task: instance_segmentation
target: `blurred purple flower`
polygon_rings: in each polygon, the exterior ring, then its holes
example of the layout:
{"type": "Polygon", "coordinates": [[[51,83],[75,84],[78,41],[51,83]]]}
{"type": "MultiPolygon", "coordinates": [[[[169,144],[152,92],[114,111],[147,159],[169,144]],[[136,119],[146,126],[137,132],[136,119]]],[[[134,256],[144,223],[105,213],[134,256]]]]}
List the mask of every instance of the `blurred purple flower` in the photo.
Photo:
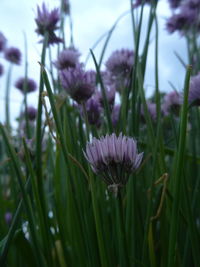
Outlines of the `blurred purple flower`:
{"type": "MultiPolygon", "coordinates": [[[[152,120],[154,122],[156,121],[157,115],[156,104],[149,101],[147,101],[147,109],[152,120]]],[[[141,109],[141,113],[142,119],[146,120],[145,119],[145,114],[143,106],[141,109]]]]}
{"type": "Polygon", "coordinates": [[[169,4],[172,9],[178,8],[183,0],[168,0],[169,4]]]}
{"type": "Polygon", "coordinates": [[[95,126],[99,127],[101,123],[101,112],[102,108],[101,108],[100,104],[96,98],[92,97],[88,99],[86,103],[86,110],[88,118],[88,122],[92,125],[97,125],[95,126]]]}
{"type": "Polygon", "coordinates": [[[113,84],[116,88],[116,90],[120,92],[124,87],[129,85],[130,75],[133,67],[134,61],[134,52],[128,49],[120,49],[122,50],[117,50],[111,54],[109,58],[106,63],[107,73],[105,76],[108,83],[113,84]]]}
{"type": "Polygon", "coordinates": [[[133,66],[134,60],[134,52],[128,49],[120,49],[122,50],[117,50],[111,54],[111,55],[108,60],[107,59],[106,66],[107,70],[111,73],[112,76],[116,77],[125,75],[130,74],[131,70],[133,66]]]}
{"type": "Polygon", "coordinates": [[[36,119],[37,113],[37,109],[32,106],[28,106],[30,107],[27,107],[27,113],[28,119],[32,121],[36,119]]]}
{"type": "Polygon", "coordinates": [[[84,71],[80,65],[78,65],[74,68],[70,68],[60,71],[60,76],[61,84],[62,86],[65,90],[71,97],[73,99],[78,103],[80,103],[86,101],[91,97],[95,90],[95,85],[94,76],[92,71],[84,71]]]}
{"type": "Polygon", "coordinates": [[[200,1],[198,0],[187,0],[189,1],[184,1],[180,6],[179,13],[174,14],[167,20],[166,27],[169,33],[174,33],[172,32],[178,31],[182,33],[182,34],[186,31],[190,30],[194,30],[195,28],[199,30],[200,24],[200,19],[199,15],[200,9],[200,1]]]}
{"type": "Polygon", "coordinates": [[[0,76],[2,76],[4,72],[4,69],[2,64],[0,64],[0,76]]]}
{"type": "Polygon", "coordinates": [[[133,1],[132,7],[135,8],[136,8],[141,5],[142,5],[143,1],[145,5],[146,4],[155,3],[159,0],[137,0],[133,1]]]}
{"type": "Polygon", "coordinates": [[[107,135],[99,139],[93,138],[92,142],[88,143],[87,142],[86,151],[84,154],[91,166],[93,171],[97,174],[100,175],[109,188],[116,193],[120,187],[122,187],[127,183],[129,175],[136,170],[137,170],[141,163],[143,157],[143,153],[138,154],[136,141],[133,138],[124,136],[121,134],[117,137],[114,132],[111,136],[107,135]]]}
{"type": "Polygon", "coordinates": [[[190,82],[189,94],[188,99],[190,105],[195,105],[200,106],[200,72],[195,76],[191,77],[190,82]]]}
{"type": "Polygon", "coordinates": [[[190,24],[190,23],[193,19],[193,16],[190,16],[193,14],[181,13],[179,14],[173,14],[167,21],[166,27],[168,32],[171,33],[176,32],[174,31],[179,31],[186,30],[190,24]]]}
{"type": "Polygon", "coordinates": [[[30,93],[36,91],[37,86],[35,81],[33,79],[27,78],[28,79],[22,78],[20,78],[16,81],[15,86],[16,88],[20,90],[24,95],[25,91],[26,93],[30,93]]]}
{"type": "Polygon", "coordinates": [[[5,221],[8,226],[11,224],[12,218],[12,213],[10,212],[6,212],[4,217],[5,221]]]}
{"type": "Polygon", "coordinates": [[[182,98],[181,94],[176,91],[173,91],[165,95],[163,101],[162,110],[164,114],[164,115],[168,115],[171,111],[172,112],[176,115],[180,114],[179,113],[180,107],[182,103],[182,98]]]}
{"type": "Polygon", "coordinates": [[[55,63],[54,63],[57,69],[61,70],[66,69],[70,67],[73,68],[79,63],[79,58],[80,54],[76,49],[72,48],[69,48],[64,50],[59,54],[58,59],[55,63]]]}
{"type": "Polygon", "coordinates": [[[57,23],[59,22],[60,18],[60,13],[58,8],[56,8],[51,11],[48,10],[45,4],[46,3],[43,3],[41,9],[38,5],[37,8],[37,16],[35,19],[37,26],[36,32],[40,35],[45,36],[45,33],[48,33],[48,39],[49,37],[48,43],[51,44],[62,42],[62,39],[56,36],[55,32],[54,31],[58,29],[57,23]]]}
{"type": "Polygon", "coordinates": [[[1,31],[0,34],[0,52],[4,50],[6,46],[7,39],[5,37],[1,31]]]}
{"type": "Polygon", "coordinates": [[[22,57],[21,53],[19,49],[14,47],[11,47],[5,50],[5,59],[10,62],[15,64],[20,65],[21,61],[21,57],[22,57]]]}
{"type": "Polygon", "coordinates": [[[120,111],[120,107],[121,108],[119,104],[115,104],[117,105],[114,105],[111,116],[113,126],[116,127],[119,120],[120,111]]]}
{"type": "Polygon", "coordinates": [[[70,14],[70,5],[69,0],[62,0],[62,8],[65,14],[68,15],[70,14]]]}
{"type": "MultiPolygon", "coordinates": [[[[107,86],[105,89],[105,91],[108,103],[110,106],[112,110],[114,104],[116,91],[115,92],[115,87],[113,86],[107,86]]],[[[94,97],[98,100],[102,107],[104,105],[103,96],[101,91],[97,91],[96,90],[95,95],[94,97]]]]}

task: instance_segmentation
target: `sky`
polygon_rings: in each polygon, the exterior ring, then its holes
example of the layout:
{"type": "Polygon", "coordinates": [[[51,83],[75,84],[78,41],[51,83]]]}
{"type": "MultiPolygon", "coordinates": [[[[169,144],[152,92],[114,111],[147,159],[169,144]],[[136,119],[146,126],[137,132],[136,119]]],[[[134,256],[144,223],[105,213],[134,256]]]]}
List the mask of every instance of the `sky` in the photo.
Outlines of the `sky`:
{"type": "MultiPolygon", "coordinates": [[[[73,24],[73,33],[75,45],[81,53],[81,60],[84,62],[89,51],[100,36],[109,30],[119,16],[130,8],[130,0],[97,0],[93,1],[89,0],[73,0],[71,3],[71,9],[73,24]]],[[[35,19],[37,6],[42,4],[43,0],[1,0],[0,17],[0,31],[4,33],[8,41],[8,46],[14,46],[19,48],[23,54],[24,48],[24,33],[27,37],[28,45],[28,72],[30,77],[38,81],[39,79],[39,66],[38,61],[40,60],[41,46],[38,42],[40,39],[35,32],[35,19]]],[[[160,0],[158,5],[159,25],[159,70],[160,90],[164,91],[168,91],[172,90],[169,84],[170,80],[179,91],[183,86],[185,71],[173,52],[178,52],[186,61],[186,49],[184,39],[177,34],[170,35],[166,32],[165,27],[166,18],[170,16],[171,12],[168,7],[167,0],[160,0]]],[[[130,13],[122,19],[116,28],[112,36],[107,49],[104,62],[115,49],[128,48],[133,49],[133,42],[130,13]]],[[[24,74],[24,58],[22,58],[22,66],[14,66],[12,75],[11,86],[11,116],[13,122],[19,113],[22,100],[22,94],[13,86],[16,80],[24,74]]],[[[145,80],[146,95],[150,96],[154,87],[154,34],[152,34],[152,44],[150,45],[147,69],[145,80]]],[[[3,77],[0,77],[0,121],[4,122],[5,115],[4,100],[5,93],[6,71],[8,65],[3,58],[3,54],[0,54],[0,62],[5,66],[5,73],[3,77]]],[[[44,2],[51,8],[58,7],[60,3],[59,0],[45,0],[44,2]]],[[[33,93],[28,96],[28,103],[35,106],[37,101],[37,93],[33,93]]],[[[103,44],[103,40],[94,51],[98,59],[103,44]]],[[[88,69],[95,68],[91,58],[86,65],[88,69]]],[[[69,41],[69,31],[66,27],[66,40],[69,41]]],[[[148,13],[148,7],[145,8],[144,18],[146,18],[148,13]]],[[[143,30],[145,31],[145,22],[143,30]]]]}

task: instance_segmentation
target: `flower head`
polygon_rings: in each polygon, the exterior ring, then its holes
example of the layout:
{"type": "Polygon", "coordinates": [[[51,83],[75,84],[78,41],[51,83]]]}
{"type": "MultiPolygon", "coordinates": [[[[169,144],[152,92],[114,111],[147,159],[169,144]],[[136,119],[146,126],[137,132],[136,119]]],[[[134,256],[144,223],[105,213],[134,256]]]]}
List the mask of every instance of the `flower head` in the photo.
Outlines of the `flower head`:
{"type": "Polygon", "coordinates": [[[168,0],[170,7],[171,8],[173,9],[178,8],[182,1],[183,0],[168,0]]]}
{"type": "Polygon", "coordinates": [[[37,109],[32,106],[28,106],[30,107],[27,107],[27,115],[29,120],[34,121],[36,119],[37,113],[37,109]]]}
{"type": "Polygon", "coordinates": [[[172,32],[178,31],[182,34],[185,32],[195,29],[199,30],[200,24],[200,19],[199,15],[200,9],[200,4],[199,0],[187,0],[189,1],[184,1],[182,5],[180,5],[180,7],[179,12],[172,15],[167,21],[166,27],[169,33],[174,33],[172,32]]]}
{"type": "Polygon", "coordinates": [[[23,93],[30,93],[36,91],[37,86],[34,80],[29,78],[25,79],[27,78],[20,78],[16,81],[15,86],[15,87],[21,91],[23,93]]]}
{"type": "Polygon", "coordinates": [[[7,225],[10,225],[12,220],[12,213],[10,212],[6,212],[4,216],[5,221],[7,225]]]}
{"type": "Polygon", "coordinates": [[[115,104],[117,105],[114,105],[111,116],[113,126],[116,127],[119,120],[120,112],[120,108],[121,108],[119,104],[115,104]]]}
{"type": "Polygon", "coordinates": [[[71,68],[65,69],[60,72],[60,77],[61,83],[66,92],[78,103],[80,103],[86,101],[91,97],[94,92],[95,88],[95,78],[93,71],[84,71],[80,65],[78,65],[74,68],[71,68]]]}
{"type": "Polygon", "coordinates": [[[48,33],[48,37],[49,37],[48,43],[51,44],[62,42],[62,41],[63,40],[56,36],[55,31],[56,30],[60,27],[56,26],[60,19],[60,14],[59,9],[56,8],[51,11],[48,10],[45,4],[46,3],[43,3],[41,9],[38,5],[37,10],[37,16],[35,19],[37,26],[36,32],[40,35],[45,36],[45,33],[48,33]]]}
{"type": "Polygon", "coordinates": [[[88,121],[91,125],[96,125],[98,128],[101,124],[101,110],[102,110],[101,106],[99,102],[95,97],[93,97],[89,98],[86,102],[86,109],[87,113],[88,121]]]}
{"type": "Polygon", "coordinates": [[[69,68],[69,67],[74,68],[79,62],[79,58],[80,54],[76,49],[72,48],[69,48],[64,50],[59,54],[58,59],[55,63],[54,63],[57,68],[57,69],[61,70],[69,68]]]}
{"type": "Polygon", "coordinates": [[[199,106],[200,104],[200,73],[199,73],[195,76],[191,77],[190,82],[189,94],[188,98],[189,104],[195,105],[199,106]]]}
{"type": "Polygon", "coordinates": [[[6,45],[7,40],[3,34],[4,33],[0,32],[0,52],[3,51],[6,45]]]}
{"type": "Polygon", "coordinates": [[[4,69],[2,64],[0,64],[0,76],[2,76],[4,72],[4,69]]]}
{"type": "Polygon", "coordinates": [[[126,184],[128,180],[128,176],[133,172],[137,170],[141,163],[143,157],[143,153],[138,154],[136,141],[133,138],[124,136],[121,134],[117,137],[114,133],[111,135],[107,135],[99,139],[93,138],[92,143],[87,143],[86,150],[84,154],[91,166],[93,171],[97,174],[101,176],[104,181],[109,187],[115,191],[126,184]]]}
{"type": "Polygon", "coordinates": [[[70,13],[70,5],[69,0],[62,0],[62,8],[66,15],[69,15],[70,13]]]}
{"type": "Polygon", "coordinates": [[[141,5],[142,5],[143,1],[145,5],[147,2],[149,5],[152,1],[152,3],[156,3],[157,0],[134,0],[136,1],[132,4],[133,8],[135,8],[141,5]]]}
{"type": "Polygon", "coordinates": [[[130,78],[131,71],[133,67],[134,59],[134,52],[128,49],[123,49],[113,52],[109,58],[106,63],[107,73],[107,81],[111,84],[115,85],[116,89],[120,92],[122,88],[128,85],[130,78]]]}
{"type": "Polygon", "coordinates": [[[107,69],[111,74],[111,75],[115,77],[129,74],[133,66],[134,59],[134,55],[133,51],[126,49],[120,49],[122,50],[117,50],[111,54],[111,55],[107,61],[106,64],[107,69]]]}
{"type": "MultiPolygon", "coordinates": [[[[113,86],[108,86],[105,88],[105,92],[108,103],[110,106],[111,108],[111,110],[114,104],[116,91],[115,90],[115,86],[111,85],[113,86]]],[[[102,106],[104,105],[103,96],[101,91],[96,91],[95,96],[95,97],[99,102],[101,105],[102,106]]]]}
{"type": "MultiPolygon", "coordinates": [[[[157,117],[156,104],[149,101],[147,101],[147,109],[151,118],[153,122],[155,122],[157,117]]],[[[143,106],[141,109],[141,113],[142,119],[145,119],[145,114],[143,106]]]]}
{"type": "Polygon", "coordinates": [[[180,107],[182,103],[182,96],[176,90],[165,95],[163,101],[162,110],[164,114],[164,115],[168,115],[171,112],[175,113],[177,115],[179,113],[180,107]]]}
{"type": "Polygon", "coordinates": [[[5,59],[10,62],[15,64],[20,65],[21,61],[21,53],[19,49],[14,47],[11,47],[5,50],[5,59]]]}

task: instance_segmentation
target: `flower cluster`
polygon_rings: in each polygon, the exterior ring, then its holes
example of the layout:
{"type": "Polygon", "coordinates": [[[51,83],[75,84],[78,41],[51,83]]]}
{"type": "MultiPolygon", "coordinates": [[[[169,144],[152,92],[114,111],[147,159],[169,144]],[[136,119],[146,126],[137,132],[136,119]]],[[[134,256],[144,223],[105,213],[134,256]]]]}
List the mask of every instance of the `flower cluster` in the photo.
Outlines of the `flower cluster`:
{"type": "Polygon", "coordinates": [[[134,61],[134,52],[128,49],[120,49],[122,50],[117,50],[111,54],[105,65],[106,65],[107,75],[107,81],[112,84],[115,85],[116,89],[120,92],[123,88],[127,86],[130,79],[131,71],[133,67],[134,61]]]}
{"type": "Polygon", "coordinates": [[[56,30],[59,28],[57,25],[60,19],[60,14],[59,9],[56,8],[51,11],[49,11],[44,3],[43,3],[41,9],[38,5],[37,10],[37,16],[35,19],[37,26],[36,32],[44,37],[47,32],[48,36],[48,44],[52,44],[62,42],[62,39],[56,36],[55,31],[56,30]]]}
{"type": "Polygon", "coordinates": [[[26,93],[30,93],[36,91],[37,86],[34,80],[29,78],[25,79],[27,78],[20,78],[16,81],[15,86],[16,88],[20,90],[23,94],[26,93]]]}
{"type": "Polygon", "coordinates": [[[84,102],[86,101],[91,97],[95,90],[95,81],[94,77],[93,72],[88,71],[84,71],[81,65],[77,65],[75,68],[71,68],[65,69],[60,72],[60,77],[61,83],[66,92],[70,95],[72,99],[76,101],[78,103],[84,102]]]}
{"type": "Polygon", "coordinates": [[[14,47],[9,47],[11,48],[7,48],[5,51],[5,59],[8,61],[17,65],[20,65],[21,61],[21,57],[22,57],[21,53],[19,49],[14,47]]]}
{"type": "Polygon", "coordinates": [[[0,34],[0,52],[4,50],[6,46],[7,39],[5,37],[1,31],[0,34]]]}
{"type": "Polygon", "coordinates": [[[178,92],[176,91],[172,91],[164,96],[163,102],[162,109],[164,115],[168,115],[171,112],[178,116],[180,108],[180,107],[182,103],[182,95],[178,92]]]}
{"type": "Polygon", "coordinates": [[[141,163],[143,157],[143,153],[138,154],[136,141],[130,137],[124,136],[121,134],[117,137],[114,133],[111,135],[107,135],[99,139],[93,138],[92,143],[87,143],[86,150],[84,154],[91,166],[93,171],[97,174],[101,176],[104,181],[109,187],[115,191],[119,188],[124,186],[127,183],[129,175],[133,172],[137,170],[141,163]]]}
{"type": "Polygon", "coordinates": [[[59,54],[57,61],[54,63],[57,69],[60,70],[66,69],[69,68],[75,68],[77,64],[78,66],[80,53],[75,49],[73,48],[69,48],[64,50],[59,54]]]}
{"type": "MultiPolygon", "coordinates": [[[[181,1],[180,5],[180,1],[176,1],[177,5],[173,5],[176,7],[179,6],[176,13],[173,14],[167,21],[166,27],[169,33],[174,33],[172,32],[179,31],[182,35],[186,32],[194,31],[196,28],[199,32],[200,23],[200,19],[199,15],[200,9],[200,1],[198,0],[184,0],[186,1],[181,1]]],[[[171,0],[171,5],[173,4],[171,0]]]]}
{"type": "Polygon", "coordinates": [[[189,104],[194,105],[195,105],[199,106],[200,104],[200,74],[199,72],[196,76],[192,76],[190,82],[189,94],[188,98],[189,104]]]}

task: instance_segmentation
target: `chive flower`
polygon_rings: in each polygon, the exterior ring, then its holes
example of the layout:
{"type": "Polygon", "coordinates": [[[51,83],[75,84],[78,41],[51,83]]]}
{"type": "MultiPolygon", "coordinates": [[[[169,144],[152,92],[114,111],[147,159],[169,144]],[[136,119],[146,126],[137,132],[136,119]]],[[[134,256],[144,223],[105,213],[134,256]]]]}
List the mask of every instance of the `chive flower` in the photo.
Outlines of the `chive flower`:
{"type": "MultiPolygon", "coordinates": [[[[156,104],[152,102],[148,101],[147,102],[147,109],[150,116],[153,122],[155,122],[157,118],[157,115],[156,104]]],[[[143,105],[141,108],[141,117],[144,122],[145,120],[145,113],[143,105]]]]}
{"type": "Polygon", "coordinates": [[[0,76],[2,76],[4,72],[4,69],[2,64],[0,64],[0,76]]]}
{"type": "Polygon", "coordinates": [[[190,85],[188,99],[189,104],[192,105],[200,106],[200,72],[196,75],[191,77],[190,81],[190,85]]]}
{"type": "Polygon", "coordinates": [[[14,47],[11,47],[5,50],[5,54],[4,55],[6,60],[17,65],[20,65],[21,61],[21,57],[22,57],[21,53],[19,49],[14,47]]]}
{"type": "Polygon", "coordinates": [[[7,40],[3,34],[4,33],[0,32],[0,52],[4,50],[6,45],[7,40]]]}
{"type": "Polygon", "coordinates": [[[28,79],[22,78],[20,78],[16,81],[15,86],[16,88],[20,90],[23,94],[26,93],[30,93],[36,91],[37,86],[35,81],[33,79],[27,78],[28,79]]]}
{"type": "Polygon", "coordinates": [[[168,115],[171,112],[178,116],[180,108],[180,107],[182,103],[182,97],[180,93],[176,91],[172,91],[164,96],[163,100],[162,109],[164,115],[168,115]]]}
{"type": "Polygon", "coordinates": [[[31,106],[30,106],[28,107],[27,108],[27,114],[28,118],[30,121],[34,121],[36,119],[37,113],[37,109],[35,107],[31,106]]]}
{"type": "Polygon", "coordinates": [[[58,70],[61,70],[69,68],[69,67],[73,68],[77,67],[76,66],[79,62],[79,58],[80,54],[76,49],[72,48],[70,48],[63,50],[59,55],[57,60],[54,64],[58,70]]]}
{"type": "Polygon", "coordinates": [[[55,31],[59,28],[57,25],[60,19],[60,13],[58,8],[56,8],[51,11],[49,11],[45,4],[46,3],[43,3],[41,9],[38,5],[37,10],[37,16],[35,19],[37,26],[36,32],[40,35],[45,36],[46,33],[48,33],[48,44],[52,44],[62,42],[62,39],[56,36],[55,31]]]}
{"type": "MultiPolygon", "coordinates": [[[[109,105],[112,111],[112,109],[115,101],[116,89],[115,91],[115,86],[111,85],[113,86],[107,86],[105,89],[105,94],[109,105]]],[[[104,106],[103,96],[101,91],[97,90],[95,93],[95,98],[98,100],[102,107],[104,106]]]]}
{"type": "Polygon", "coordinates": [[[120,115],[120,111],[121,107],[120,104],[115,104],[112,110],[111,117],[112,123],[114,127],[116,127],[119,120],[120,115]]]}
{"type": "Polygon", "coordinates": [[[81,65],[79,65],[74,68],[71,68],[65,69],[60,72],[60,76],[61,84],[64,89],[71,97],[74,100],[79,104],[86,101],[91,97],[95,90],[95,77],[93,71],[85,71],[83,70],[81,65]]]}
{"type": "Polygon", "coordinates": [[[169,4],[171,9],[175,9],[179,7],[182,1],[183,0],[168,0],[169,4]]]}
{"type": "Polygon", "coordinates": [[[114,84],[116,88],[119,92],[125,87],[129,84],[130,76],[133,67],[134,61],[134,53],[132,50],[126,49],[120,49],[122,50],[117,50],[113,52],[106,62],[105,64],[106,66],[107,76],[110,81],[110,84],[114,84]]]}
{"type": "Polygon", "coordinates": [[[123,134],[121,132],[118,138],[114,132],[112,135],[107,135],[98,139],[94,138],[90,143],[88,141],[86,148],[86,152],[84,152],[85,157],[90,164],[92,169],[95,174],[99,175],[108,186],[109,189],[117,194],[118,189],[124,186],[127,182],[130,174],[136,171],[139,167],[141,163],[143,157],[143,153],[138,154],[137,147],[137,142],[133,138],[121,135],[123,134]]]}
{"type": "MultiPolygon", "coordinates": [[[[94,97],[90,97],[86,102],[85,107],[86,105],[86,110],[89,124],[94,125],[98,127],[101,125],[101,113],[102,109],[100,104],[98,100],[94,97]]],[[[82,109],[82,106],[81,107],[82,109]]]]}
{"type": "Polygon", "coordinates": [[[12,213],[10,212],[6,212],[4,216],[5,221],[8,226],[11,224],[12,220],[12,213]]]}

